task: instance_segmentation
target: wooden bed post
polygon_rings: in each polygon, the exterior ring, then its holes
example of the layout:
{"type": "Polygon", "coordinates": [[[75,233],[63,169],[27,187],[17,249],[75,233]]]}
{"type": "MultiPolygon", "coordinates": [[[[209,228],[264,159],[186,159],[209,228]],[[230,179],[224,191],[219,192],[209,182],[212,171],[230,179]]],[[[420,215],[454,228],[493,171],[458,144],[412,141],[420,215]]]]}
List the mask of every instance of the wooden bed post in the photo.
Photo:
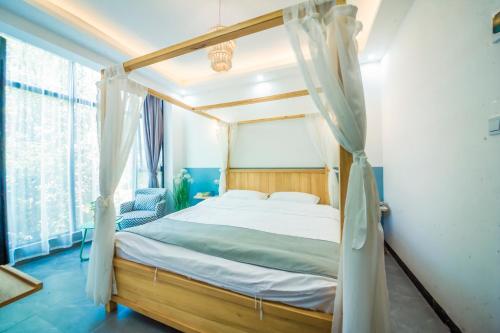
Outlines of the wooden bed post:
{"type": "MultiPolygon", "coordinates": [[[[343,233],[344,220],[345,216],[345,207],[350,169],[353,159],[352,154],[350,153],[341,146],[340,145],[339,154],[339,183],[340,191],[339,202],[340,216],[341,238],[343,233]]],[[[336,0],[336,5],[346,5],[346,0],[336,0]]],[[[339,68],[337,73],[341,73],[340,68],[340,64],[338,63],[339,68]]],[[[340,81],[342,81],[342,77],[340,74],[340,81]]]]}
{"type": "Polygon", "coordinates": [[[111,300],[105,305],[105,307],[106,313],[110,313],[116,311],[117,309],[117,303],[111,300]]]}
{"type": "Polygon", "coordinates": [[[352,164],[353,158],[351,153],[350,153],[341,146],[340,145],[339,158],[339,176],[340,198],[339,202],[340,214],[341,236],[342,236],[345,214],[345,205],[347,193],[349,176],[350,170],[352,164]]]}
{"type": "Polygon", "coordinates": [[[226,176],[226,191],[228,190],[229,186],[229,179],[230,171],[229,173],[231,163],[230,162],[230,153],[231,137],[230,139],[231,132],[230,125],[228,122],[227,127],[227,142],[228,146],[227,155],[226,176]]]}

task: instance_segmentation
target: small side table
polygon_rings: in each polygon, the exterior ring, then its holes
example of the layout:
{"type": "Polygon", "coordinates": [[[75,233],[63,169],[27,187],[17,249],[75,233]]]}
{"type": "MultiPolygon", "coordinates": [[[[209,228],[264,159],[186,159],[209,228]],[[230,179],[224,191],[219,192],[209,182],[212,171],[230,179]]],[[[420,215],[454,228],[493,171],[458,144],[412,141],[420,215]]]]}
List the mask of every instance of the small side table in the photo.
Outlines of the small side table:
{"type": "MultiPolygon", "coordinates": [[[[83,257],[83,251],[88,231],[88,230],[96,228],[94,222],[89,222],[91,223],[84,224],[81,229],[83,234],[81,243],[79,256],[81,262],[89,260],[89,257],[83,257]]],[[[120,216],[117,216],[115,221],[116,225],[116,230],[121,230],[121,226],[120,223],[122,219],[122,216],[118,215],[120,216]]]]}

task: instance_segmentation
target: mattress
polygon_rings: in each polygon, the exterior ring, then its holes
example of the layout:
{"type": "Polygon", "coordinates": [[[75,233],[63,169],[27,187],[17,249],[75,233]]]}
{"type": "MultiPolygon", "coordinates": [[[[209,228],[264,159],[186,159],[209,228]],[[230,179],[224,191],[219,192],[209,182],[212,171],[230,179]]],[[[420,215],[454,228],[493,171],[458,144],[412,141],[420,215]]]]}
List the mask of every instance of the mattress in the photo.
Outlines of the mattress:
{"type": "MultiPolygon", "coordinates": [[[[193,279],[259,299],[274,301],[298,307],[331,313],[333,309],[333,302],[337,280],[329,277],[283,271],[233,261],[200,253],[180,247],[163,243],[128,232],[118,232],[115,237],[116,255],[121,258],[180,274],[193,279]]],[[[200,223],[239,226],[274,233],[339,242],[340,237],[339,211],[327,205],[315,205],[263,200],[245,200],[214,198],[205,201],[197,205],[167,216],[171,219],[200,223]]]]}

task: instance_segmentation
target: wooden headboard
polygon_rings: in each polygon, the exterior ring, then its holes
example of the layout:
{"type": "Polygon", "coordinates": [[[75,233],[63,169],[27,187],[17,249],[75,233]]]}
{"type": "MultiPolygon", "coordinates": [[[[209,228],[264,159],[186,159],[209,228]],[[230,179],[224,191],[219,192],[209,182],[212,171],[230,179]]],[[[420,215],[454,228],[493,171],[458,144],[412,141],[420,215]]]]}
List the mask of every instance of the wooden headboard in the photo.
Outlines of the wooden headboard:
{"type": "Polygon", "coordinates": [[[272,192],[289,191],[310,193],[320,197],[320,204],[329,204],[328,185],[328,171],[326,168],[306,169],[237,169],[233,168],[228,170],[227,175],[227,188],[232,189],[253,190],[271,194],[272,192]]]}

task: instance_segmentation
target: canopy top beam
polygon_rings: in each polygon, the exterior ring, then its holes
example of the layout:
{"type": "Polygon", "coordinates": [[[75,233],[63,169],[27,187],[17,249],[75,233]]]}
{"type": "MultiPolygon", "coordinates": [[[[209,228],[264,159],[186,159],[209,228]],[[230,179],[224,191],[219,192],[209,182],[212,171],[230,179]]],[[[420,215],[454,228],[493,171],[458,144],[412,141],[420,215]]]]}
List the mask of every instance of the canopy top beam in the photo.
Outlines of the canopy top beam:
{"type": "Polygon", "coordinates": [[[153,64],[182,55],[204,48],[234,39],[272,28],[283,24],[283,17],[282,10],[278,10],[264,15],[241,22],[223,29],[208,33],[168,47],[159,50],[130,60],[123,63],[123,66],[126,72],[141,68],[153,64]]]}

